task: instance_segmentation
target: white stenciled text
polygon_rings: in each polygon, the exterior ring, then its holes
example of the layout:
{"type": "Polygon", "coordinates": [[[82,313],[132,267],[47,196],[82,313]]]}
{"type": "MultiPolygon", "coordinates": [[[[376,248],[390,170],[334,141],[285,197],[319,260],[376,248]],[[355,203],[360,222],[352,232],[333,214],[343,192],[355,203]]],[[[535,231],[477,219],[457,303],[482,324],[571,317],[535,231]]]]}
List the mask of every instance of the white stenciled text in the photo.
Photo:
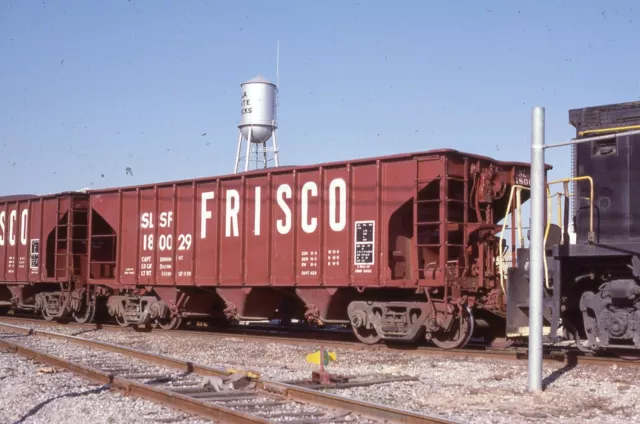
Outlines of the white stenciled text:
{"type": "MultiPolygon", "coordinates": [[[[328,227],[335,232],[340,232],[345,229],[347,221],[347,186],[345,180],[341,178],[335,178],[329,183],[328,194],[328,227]]],[[[301,186],[299,198],[300,218],[299,226],[306,233],[311,234],[317,231],[319,223],[319,217],[310,212],[311,198],[317,198],[320,193],[317,182],[307,181],[301,186]]],[[[239,237],[239,215],[241,208],[241,197],[239,191],[235,189],[228,189],[223,193],[224,205],[222,209],[224,216],[219,218],[224,220],[224,237],[239,237]]],[[[276,220],[275,226],[278,233],[284,235],[289,234],[293,225],[293,217],[291,201],[293,197],[293,190],[290,184],[281,184],[275,190],[275,202],[283,216],[276,220]]],[[[213,191],[206,191],[201,193],[200,217],[200,239],[206,239],[214,212],[213,201],[218,194],[213,191]]],[[[262,194],[261,187],[255,187],[253,206],[253,235],[260,235],[262,194]]]]}
{"type": "MultiPolygon", "coordinates": [[[[176,247],[174,236],[177,241],[177,251],[183,251],[191,249],[192,243],[192,234],[174,234],[171,230],[174,224],[174,211],[162,211],[157,214],[157,224],[156,218],[153,212],[143,212],[140,217],[141,241],[143,254],[140,265],[140,275],[149,277],[153,275],[153,270],[156,269],[153,256],[148,256],[148,252],[156,251],[160,253],[157,266],[157,275],[161,277],[172,277],[174,273],[173,257],[170,252],[173,252],[176,247]]],[[[182,255],[177,255],[177,261],[182,261],[185,257],[182,255]]],[[[177,276],[183,276],[184,272],[179,272],[177,276]]]]}
{"type": "Polygon", "coordinates": [[[20,213],[20,221],[18,224],[18,210],[15,209],[8,211],[0,211],[0,246],[4,246],[7,239],[10,246],[15,246],[17,241],[17,235],[18,227],[20,232],[19,237],[19,241],[21,245],[26,246],[28,241],[28,233],[29,211],[28,209],[23,209],[20,213]]]}

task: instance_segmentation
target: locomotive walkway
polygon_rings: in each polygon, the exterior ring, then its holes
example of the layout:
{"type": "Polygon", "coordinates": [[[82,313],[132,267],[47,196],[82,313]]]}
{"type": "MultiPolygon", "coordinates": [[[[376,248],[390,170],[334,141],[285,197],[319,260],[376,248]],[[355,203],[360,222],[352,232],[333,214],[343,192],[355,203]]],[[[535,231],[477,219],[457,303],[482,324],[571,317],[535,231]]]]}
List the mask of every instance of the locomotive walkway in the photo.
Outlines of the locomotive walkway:
{"type": "Polygon", "coordinates": [[[381,405],[342,397],[284,383],[263,380],[239,373],[235,374],[161,355],[153,354],[122,346],[24,327],[0,322],[0,346],[26,357],[51,366],[65,369],[118,390],[188,412],[205,418],[228,423],[259,423],[282,422],[303,424],[320,423],[409,423],[442,424],[456,422],[439,417],[415,413],[381,405]]]}

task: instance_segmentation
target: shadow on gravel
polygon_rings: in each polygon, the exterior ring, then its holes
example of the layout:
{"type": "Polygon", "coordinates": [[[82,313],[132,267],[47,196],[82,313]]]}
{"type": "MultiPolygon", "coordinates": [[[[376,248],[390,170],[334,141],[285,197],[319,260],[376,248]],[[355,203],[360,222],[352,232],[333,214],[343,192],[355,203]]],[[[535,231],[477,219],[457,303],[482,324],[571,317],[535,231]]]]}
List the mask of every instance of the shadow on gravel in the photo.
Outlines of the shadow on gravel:
{"type": "Polygon", "coordinates": [[[69,335],[73,336],[77,336],[83,334],[95,332],[96,332],[100,329],[88,329],[86,330],[82,330],[75,332],[74,332],[69,335]]]}
{"type": "Polygon", "coordinates": [[[4,333],[6,334],[0,334],[0,339],[23,338],[28,337],[28,335],[26,334],[8,333],[4,333]]]}
{"type": "Polygon", "coordinates": [[[90,394],[95,394],[100,393],[109,389],[111,385],[107,384],[97,388],[81,392],[74,392],[68,393],[51,398],[46,400],[35,406],[31,409],[21,418],[12,424],[19,424],[24,422],[28,418],[34,415],[38,412],[45,406],[50,403],[58,399],[68,397],[75,397],[82,396],[90,394]]]}
{"type": "Polygon", "coordinates": [[[552,384],[565,374],[567,373],[576,367],[576,363],[568,363],[561,368],[555,371],[545,378],[544,378],[542,382],[543,390],[546,390],[548,386],[552,384]]]}

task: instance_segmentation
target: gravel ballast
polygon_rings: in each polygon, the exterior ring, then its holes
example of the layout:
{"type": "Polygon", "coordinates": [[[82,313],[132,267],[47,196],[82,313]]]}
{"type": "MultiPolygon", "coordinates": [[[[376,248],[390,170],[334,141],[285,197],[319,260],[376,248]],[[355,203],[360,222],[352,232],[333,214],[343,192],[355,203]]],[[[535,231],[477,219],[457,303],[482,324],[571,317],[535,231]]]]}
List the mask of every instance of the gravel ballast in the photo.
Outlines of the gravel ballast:
{"type": "MultiPolygon", "coordinates": [[[[7,338],[16,344],[78,364],[129,379],[140,384],[151,384],[157,388],[182,393],[186,396],[200,394],[209,382],[214,387],[223,382],[212,377],[206,377],[158,365],[122,354],[74,343],[67,340],[53,339],[47,337],[3,332],[0,328],[0,339],[7,338]]],[[[240,412],[261,417],[268,417],[274,422],[282,422],[312,418],[323,419],[339,416],[341,422],[357,424],[372,424],[374,421],[355,414],[303,402],[284,399],[265,391],[252,392],[251,387],[242,389],[241,381],[234,382],[241,385],[238,390],[220,394],[220,398],[216,400],[209,398],[218,394],[208,391],[205,396],[196,396],[197,399],[207,402],[211,401],[220,405],[240,412]],[[244,397],[243,391],[251,392],[250,397],[244,397]]],[[[162,422],[184,421],[179,417],[162,418],[162,422]]],[[[154,422],[160,421],[158,417],[145,418],[154,422]]],[[[50,366],[39,369],[53,371],[50,366]]],[[[98,386],[100,392],[107,387],[98,386]]],[[[134,414],[133,419],[125,422],[136,422],[134,414]]],[[[53,393],[58,392],[54,388],[53,393]]]]}
{"type": "Polygon", "coordinates": [[[211,421],[198,419],[182,412],[131,396],[126,396],[77,376],[72,373],[57,369],[29,360],[0,348],[0,423],[48,424],[53,423],[77,424],[98,423],[114,424],[172,422],[190,424],[205,424],[211,421]]]}
{"type": "MultiPolygon", "coordinates": [[[[419,356],[401,352],[330,349],[337,353],[337,361],[330,364],[326,370],[338,374],[355,375],[418,376],[420,381],[400,382],[330,391],[340,395],[471,423],[529,423],[533,422],[576,423],[601,423],[640,422],[640,405],[636,402],[640,395],[640,368],[630,367],[580,365],[574,368],[557,364],[544,364],[544,382],[546,389],[543,393],[531,394],[527,392],[527,362],[444,356],[419,356]]],[[[243,369],[258,372],[265,379],[284,381],[308,378],[315,366],[306,362],[306,355],[314,351],[315,347],[272,343],[245,341],[241,335],[213,339],[205,334],[185,335],[178,333],[159,332],[145,333],[125,331],[79,331],[77,327],[56,327],[54,331],[107,342],[171,356],[222,369],[243,369]]],[[[29,325],[42,330],[53,331],[51,327],[29,325]]]]}

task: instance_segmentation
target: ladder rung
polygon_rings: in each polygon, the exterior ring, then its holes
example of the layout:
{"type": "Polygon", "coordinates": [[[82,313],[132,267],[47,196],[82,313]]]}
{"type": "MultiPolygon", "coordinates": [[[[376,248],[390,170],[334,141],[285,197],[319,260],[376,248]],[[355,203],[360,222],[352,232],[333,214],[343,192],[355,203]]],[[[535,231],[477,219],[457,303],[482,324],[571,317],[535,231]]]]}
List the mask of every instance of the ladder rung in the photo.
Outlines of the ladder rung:
{"type": "Polygon", "coordinates": [[[109,234],[105,235],[102,234],[98,235],[91,235],[91,238],[114,238],[117,236],[114,234],[109,234]]]}
{"type": "Polygon", "coordinates": [[[459,203],[464,203],[464,200],[460,199],[447,199],[448,202],[459,203]]]}
{"type": "Polygon", "coordinates": [[[438,243],[434,244],[418,244],[415,246],[420,247],[440,247],[440,244],[438,243]]]}
{"type": "Polygon", "coordinates": [[[447,179],[450,180],[462,182],[464,182],[464,177],[450,176],[448,176],[447,179]]]}
{"type": "Polygon", "coordinates": [[[449,247],[465,247],[464,245],[460,244],[453,244],[447,243],[445,244],[449,247]]]}

